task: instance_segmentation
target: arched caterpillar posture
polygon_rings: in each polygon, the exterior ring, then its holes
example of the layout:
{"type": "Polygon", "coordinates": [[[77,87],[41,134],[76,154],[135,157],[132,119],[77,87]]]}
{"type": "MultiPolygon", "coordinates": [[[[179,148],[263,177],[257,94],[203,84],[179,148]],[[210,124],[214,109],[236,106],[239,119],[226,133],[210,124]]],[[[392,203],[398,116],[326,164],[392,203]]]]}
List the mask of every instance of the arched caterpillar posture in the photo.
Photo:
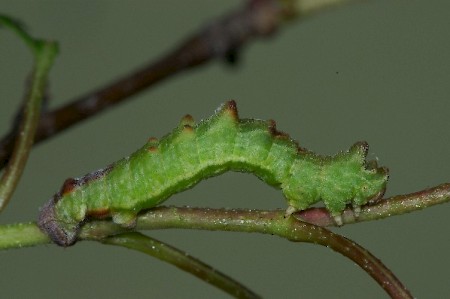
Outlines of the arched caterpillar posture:
{"type": "Polygon", "coordinates": [[[319,156],[301,147],[286,134],[277,130],[273,120],[239,119],[235,101],[228,101],[218,108],[213,116],[196,124],[190,114],[184,117],[177,128],[159,140],[152,138],[140,149],[131,155],[104,168],[75,179],[71,178],[66,180],[61,188],[42,209],[39,218],[38,224],[58,245],[67,246],[75,243],[80,227],[86,219],[112,217],[114,222],[132,228],[139,212],[156,206],[174,194],[192,187],[204,179],[221,174],[226,171],[236,171],[253,173],[268,184],[281,189],[289,205],[286,211],[287,216],[296,211],[305,209],[321,200],[338,224],[342,224],[340,216],[347,204],[353,204],[356,215],[360,206],[383,195],[388,177],[387,168],[377,168],[376,162],[366,163],[368,145],[364,142],[355,143],[348,151],[339,153],[333,157],[319,156]]]}

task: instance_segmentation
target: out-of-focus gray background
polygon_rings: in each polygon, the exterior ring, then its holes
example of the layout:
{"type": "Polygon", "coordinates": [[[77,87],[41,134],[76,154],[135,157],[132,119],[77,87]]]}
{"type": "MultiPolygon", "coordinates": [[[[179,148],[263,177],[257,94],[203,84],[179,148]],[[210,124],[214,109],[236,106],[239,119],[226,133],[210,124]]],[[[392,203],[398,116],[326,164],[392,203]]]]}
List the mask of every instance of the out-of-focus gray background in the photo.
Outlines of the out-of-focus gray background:
{"type": "MultiPolygon", "coordinates": [[[[371,146],[370,157],[389,167],[391,176],[386,195],[407,193],[450,181],[449,128],[450,96],[449,1],[428,0],[424,1],[371,1],[330,11],[308,20],[291,24],[273,38],[252,43],[242,54],[239,66],[234,69],[217,62],[165,81],[149,91],[36,147],[33,151],[20,186],[7,210],[0,217],[1,224],[36,219],[38,209],[59,187],[65,178],[80,175],[108,164],[136,150],[151,136],[162,136],[171,130],[186,112],[198,119],[209,116],[220,103],[228,99],[236,99],[242,117],[274,118],[280,129],[289,133],[303,146],[322,154],[331,154],[347,148],[355,141],[367,140],[371,146]]],[[[239,5],[243,1],[25,1],[1,0],[0,11],[19,18],[28,25],[34,35],[59,40],[61,52],[51,73],[51,107],[56,107],[81,94],[112,80],[161,55],[203,24],[239,5]]],[[[132,251],[88,242],[81,242],[72,248],[64,249],[52,245],[0,252],[0,289],[3,298],[228,298],[225,294],[167,264],[132,251]]],[[[350,261],[326,248],[307,244],[295,244],[276,237],[252,234],[166,230],[148,232],[153,236],[179,247],[237,279],[267,298],[386,298],[384,292],[371,278],[350,261]]],[[[335,230],[363,245],[390,267],[418,298],[442,298],[449,295],[450,205],[446,204],[415,213],[379,221],[346,226],[335,230]]],[[[167,204],[198,206],[272,209],[286,207],[281,192],[266,186],[251,175],[230,173],[201,183],[192,190],[173,197],[167,204]]],[[[21,42],[3,29],[0,33],[0,132],[5,133],[22,97],[24,80],[30,68],[31,57],[21,42]]]]}

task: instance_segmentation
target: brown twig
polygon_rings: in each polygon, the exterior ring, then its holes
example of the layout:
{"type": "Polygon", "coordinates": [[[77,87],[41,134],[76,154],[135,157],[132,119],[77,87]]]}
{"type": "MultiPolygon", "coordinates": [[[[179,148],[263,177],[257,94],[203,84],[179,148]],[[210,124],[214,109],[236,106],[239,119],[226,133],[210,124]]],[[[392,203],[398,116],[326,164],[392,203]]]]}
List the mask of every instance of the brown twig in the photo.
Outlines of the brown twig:
{"type": "MultiPolygon", "coordinates": [[[[256,37],[268,35],[275,30],[278,25],[282,12],[280,6],[276,5],[276,1],[266,1],[250,1],[249,4],[240,9],[209,25],[204,29],[189,38],[171,53],[152,63],[108,85],[70,101],[67,105],[45,113],[41,118],[35,138],[35,143],[42,141],[102,111],[127,99],[145,89],[164,79],[217,58],[222,59],[230,53],[239,49],[249,40],[256,37]]],[[[4,166],[11,154],[15,138],[14,128],[0,143],[0,167],[4,166]]]]}
{"type": "MultiPolygon", "coordinates": [[[[37,143],[51,137],[68,128],[111,107],[152,86],[162,80],[216,59],[223,60],[231,57],[235,54],[252,39],[269,36],[282,24],[283,20],[296,16],[300,18],[312,15],[329,7],[347,2],[347,0],[316,0],[312,1],[280,0],[250,0],[241,8],[228,14],[214,22],[210,23],[183,43],[169,54],[154,62],[105,86],[74,99],[64,106],[43,114],[39,124],[34,142],[37,143]]],[[[11,155],[18,128],[13,128],[0,142],[0,168],[4,167],[11,155]]]]}

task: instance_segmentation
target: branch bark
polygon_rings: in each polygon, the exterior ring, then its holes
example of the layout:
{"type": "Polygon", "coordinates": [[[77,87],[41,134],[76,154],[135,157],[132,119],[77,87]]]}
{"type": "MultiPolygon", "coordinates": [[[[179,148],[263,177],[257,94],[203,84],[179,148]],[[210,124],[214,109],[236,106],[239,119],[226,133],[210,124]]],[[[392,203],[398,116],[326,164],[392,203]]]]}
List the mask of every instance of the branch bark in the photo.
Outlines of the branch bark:
{"type": "MultiPolygon", "coordinates": [[[[189,37],[172,51],[155,62],[149,64],[107,85],[71,100],[67,105],[45,113],[41,117],[34,140],[35,144],[50,138],[80,122],[96,115],[126,100],[161,81],[183,72],[215,60],[225,60],[233,56],[252,40],[270,36],[283,24],[285,20],[294,18],[302,19],[334,6],[348,2],[348,0],[293,0],[289,1],[275,0],[249,0],[241,8],[231,12],[213,22],[209,23],[196,33],[189,37]]],[[[13,127],[10,131],[0,142],[0,169],[4,167],[10,158],[15,140],[18,134],[18,127],[13,127]]]]}

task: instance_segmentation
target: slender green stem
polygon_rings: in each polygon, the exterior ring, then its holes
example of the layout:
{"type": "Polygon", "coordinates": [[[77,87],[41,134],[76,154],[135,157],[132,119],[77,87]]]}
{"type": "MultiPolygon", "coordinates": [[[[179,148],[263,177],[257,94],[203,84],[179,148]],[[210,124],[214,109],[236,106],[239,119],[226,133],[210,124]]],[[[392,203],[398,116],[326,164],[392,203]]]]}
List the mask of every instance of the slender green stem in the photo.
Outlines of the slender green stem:
{"type": "MultiPolygon", "coordinates": [[[[412,296],[395,275],[374,256],[357,244],[324,228],[300,221],[292,217],[284,218],[284,211],[235,210],[217,209],[171,208],[156,208],[138,218],[137,229],[185,228],[191,228],[215,231],[227,231],[254,232],[275,235],[297,242],[305,242],[319,244],[330,248],[351,259],[378,282],[381,287],[393,298],[412,298],[412,296]]],[[[82,238],[91,239],[103,238],[94,227],[99,224],[109,235],[112,231],[105,229],[105,222],[88,223],[89,228],[81,234],[82,238]],[[98,232],[93,236],[87,232],[92,229],[98,232]]]]}
{"type": "MultiPolygon", "coordinates": [[[[368,205],[362,208],[360,216],[356,219],[350,210],[344,211],[344,224],[349,224],[364,221],[375,220],[420,210],[435,205],[444,203],[450,201],[450,184],[443,184],[438,186],[410,194],[402,195],[398,195],[381,201],[373,205],[368,205]]],[[[177,219],[176,215],[190,214],[195,212],[199,221],[208,216],[207,218],[222,219],[213,217],[222,217],[222,212],[218,214],[215,212],[223,210],[199,209],[164,207],[158,207],[140,215],[138,219],[139,227],[136,229],[146,230],[178,227],[191,228],[208,229],[206,224],[199,225],[197,221],[192,223],[184,218],[177,219]]],[[[32,246],[51,242],[50,239],[42,232],[37,227],[35,223],[0,225],[0,249],[16,248],[24,246],[32,246]],[[26,235],[22,229],[28,227],[26,235]]],[[[94,221],[85,224],[81,233],[81,238],[90,239],[101,239],[111,235],[122,233],[128,230],[110,221],[94,221]]],[[[331,217],[324,209],[316,208],[312,208],[297,214],[302,219],[310,223],[321,226],[328,226],[335,225],[331,217]]],[[[235,213],[240,210],[225,211],[223,213],[235,213]]],[[[254,212],[263,213],[271,213],[268,211],[256,211],[254,212]]],[[[225,219],[224,228],[226,228],[228,219],[225,219]]],[[[239,218],[234,221],[245,221],[239,218]]]]}
{"type": "Polygon", "coordinates": [[[34,68],[31,80],[31,87],[27,92],[22,121],[18,133],[11,158],[0,180],[0,212],[4,209],[8,203],[20,179],[27,161],[33,142],[40,116],[41,105],[46,84],[48,73],[55,57],[57,53],[57,44],[54,42],[32,39],[18,24],[4,16],[0,16],[0,24],[3,24],[10,28],[20,36],[30,48],[34,55],[34,68]]]}
{"type": "MultiPolygon", "coordinates": [[[[284,211],[253,211],[180,208],[158,207],[140,215],[136,229],[141,230],[175,228],[234,231],[245,232],[256,232],[279,235],[294,241],[301,241],[317,243],[328,246],[352,259],[367,271],[372,276],[378,275],[378,281],[383,288],[395,287],[388,291],[394,293],[395,298],[408,298],[409,294],[390,271],[386,269],[377,259],[358,245],[342,237],[333,234],[328,236],[321,228],[296,220],[292,225],[283,218],[284,211]],[[378,267],[371,267],[379,263],[378,267]]],[[[381,201],[375,204],[363,207],[360,216],[356,219],[351,211],[344,211],[344,223],[350,223],[380,219],[391,216],[420,210],[424,208],[450,201],[450,184],[443,184],[432,188],[409,194],[396,196],[381,201]]],[[[49,238],[32,223],[0,226],[0,249],[16,248],[50,243],[49,238]]],[[[126,232],[126,229],[109,221],[94,221],[85,224],[80,235],[80,239],[101,240],[109,236],[126,232]]],[[[298,214],[303,219],[318,225],[334,225],[332,219],[324,209],[313,208],[298,214]]]]}
{"type": "Polygon", "coordinates": [[[18,37],[22,39],[22,40],[30,50],[32,50],[35,55],[38,50],[36,40],[28,34],[21,23],[17,20],[11,17],[4,15],[0,15],[0,25],[4,26],[14,32],[18,37]]]}
{"type": "MultiPolygon", "coordinates": [[[[408,213],[421,210],[425,208],[440,204],[445,203],[450,201],[450,183],[446,183],[430,188],[416,192],[403,195],[397,195],[380,201],[374,204],[370,204],[363,206],[357,219],[351,209],[347,209],[342,213],[343,224],[350,224],[359,222],[377,220],[389,217],[408,213]]],[[[325,209],[312,208],[295,214],[295,216],[305,221],[321,226],[334,226],[336,225],[333,219],[325,209]]]]}
{"type": "MultiPolygon", "coordinates": [[[[354,261],[380,284],[392,298],[412,298],[407,290],[388,268],[366,250],[355,243],[324,228],[297,220],[293,217],[285,218],[284,211],[233,210],[217,209],[171,208],[160,207],[149,211],[138,218],[136,230],[171,228],[199,229],[215,231],[220,230],[224,231],[253,232],[275,235],[294,241],[314,243],[329,247],[339,252],[354,261]]],[[[102,240],[112,235],[125,232],[125,229],[109,221],[95,221],[86,223],[80,235],[80,239],[97,240],[102,240]]]]}
{"type": "Polygon", "coordinates": [[[52,243],[51,242],[50,238],[39,229],[35,222],[29,222],[27,223],[18,223],[14,224],[0,225],[0,249],[6,249],[19,248],[39,245],[52,243]]]}
{"type": "MultiPolygon", "coordinates": [[[[151,210],[139,217],[136,230],[177,228],[219,231],[254,232],[275,235],[297,242],[305,242],[314,243],[329,247],[348,257],[356,263],[370,275],[394,298],[411,298],[410,294],[397,278],[375,257],[359,245],[341,236],[335,234],[321,227],[297,220],[293,217],[285,218],[284,211],[232,210],[221,209],[177,208],[160,207],[151,210]]],[[[24,225],[0,226],[0,248],[6,248],[26,246],[48,243],[49,239],[32,224],[24,225]],[[25,227],[33,235],[35,240],[19,231],[25,227]]],[[[90,240],[102,240],[112,235],[123,233],[127,230],[109,221],[95,221],[87,223],[83,228],[79,238],[90,240]]]]}
{"type": "MultiPolygon", "coordinates": [[[[324,228],[297,220],[293,217],[285,218],[283,211],[234,210],[218,209],[171,208],[162,207],[151,210],[139,217],[136,229],[140,230],[149,229],[176,228],[209,230],[216,231],[254,232],[275,235],[297,242],[306,242],[318,244],[328,247],[351,259],[378,282],[392,298],[413,298],[407,290],[388,268],[383,265],[376,257],[357,244],[324,228]]],[[[15,224],[17,225],[0,226],[0,248],[6,248],[21,247],[49,243],[49,239],[33,224],[15,224]]],[[[102,241],[109,236],[126,232],[125,229],[109,221],[96,221],[85,224],[80,236],[81,239],[102,241]]]]}
{"type": "Polygon", "coordinates": [[[142,252],[172,264],[177,267],[196,276],[202,280],[224,291],[237,298],[251,298],[255,299],[260,297],[235,280],[224,274],[214,269],[208,265],[182,251],[175,248],[158,240],[151,238],[140,233],[125,233],[103,239],[100,241],[105,244],[120,246],[142,252]]]}

